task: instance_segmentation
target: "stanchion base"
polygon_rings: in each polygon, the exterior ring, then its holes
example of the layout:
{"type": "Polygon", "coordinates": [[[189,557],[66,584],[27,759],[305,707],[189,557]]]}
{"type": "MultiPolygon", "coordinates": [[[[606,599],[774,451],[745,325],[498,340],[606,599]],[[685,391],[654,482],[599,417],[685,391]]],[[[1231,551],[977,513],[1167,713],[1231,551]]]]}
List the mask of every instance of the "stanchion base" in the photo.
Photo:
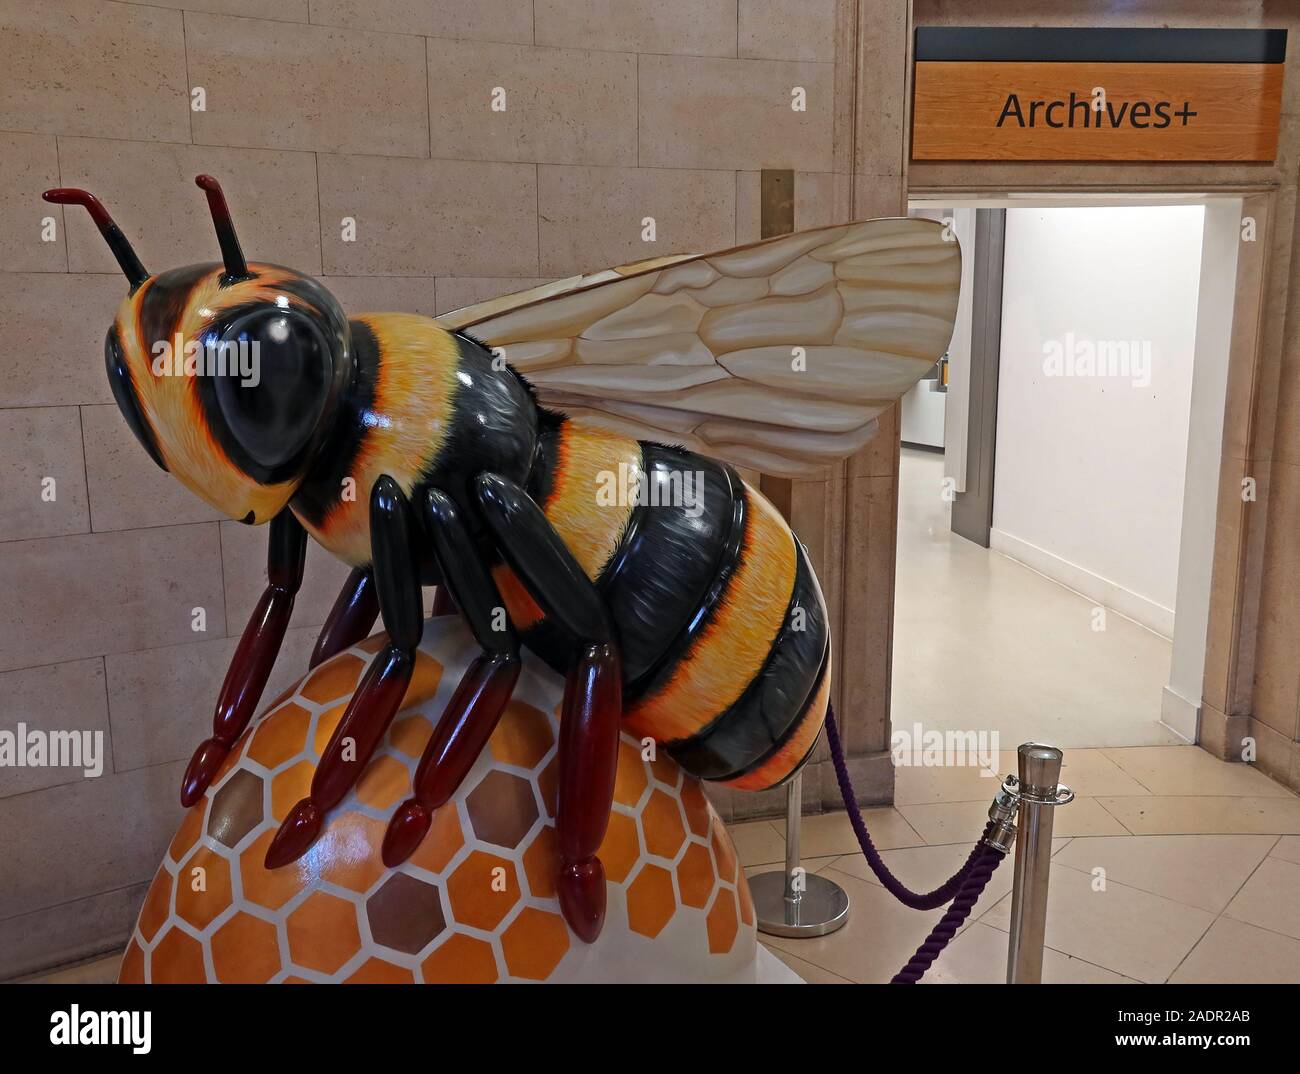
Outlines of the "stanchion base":
{"type": "Polygon", "coordinates": [[[805,889],[797,900],[785,899],[786,875],[781,870],[755,875],[748,880],[756,912],[758,931],[771,935],[789,937],[814,937],[826,935],[839,929],[848,921],[849,897],[839,885],[821,875],[810,873],[804,874],[805,889]]]}

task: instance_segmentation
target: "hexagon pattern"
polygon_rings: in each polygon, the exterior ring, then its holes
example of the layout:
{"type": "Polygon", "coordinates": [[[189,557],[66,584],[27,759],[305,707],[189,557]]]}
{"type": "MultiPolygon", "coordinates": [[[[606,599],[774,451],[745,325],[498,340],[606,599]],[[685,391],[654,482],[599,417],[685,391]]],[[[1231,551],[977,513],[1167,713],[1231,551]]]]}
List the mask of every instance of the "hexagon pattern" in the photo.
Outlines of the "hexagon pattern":
{"type": "Polygon", "coordinates": [[[324,835],[300,861],[270,873],[262,865],[266,847],[288,808],[305,793],[325,742],[382,636],[373,637],[319,667],[273,704],[242,737],[203,800],[187,812],[146,897],[120,972],[123,982],[203,981],[240,982],[337,981],[426,983],[625,979],[632,965],[648,980],[731,980],[754,963],[756,947],[753,904],[728,834],[699,787],[664,754],[643,760],[641,744],[625,734],[621,740],[614,812],[601,853],[609,883],[609,906],[603,934],[590,948],[569,934],[556,903],[555,763],[561,681],[536,661],[527,660],[514,699],[456,797],[436,813],[430,833],[410,860],[394,871],[383,867],[378,851],[392,809],[408,796],[419,757],[475,648],[454,616],[428,621],[412,686],[397,717],[356,787],[332,815],[324,835]]]}

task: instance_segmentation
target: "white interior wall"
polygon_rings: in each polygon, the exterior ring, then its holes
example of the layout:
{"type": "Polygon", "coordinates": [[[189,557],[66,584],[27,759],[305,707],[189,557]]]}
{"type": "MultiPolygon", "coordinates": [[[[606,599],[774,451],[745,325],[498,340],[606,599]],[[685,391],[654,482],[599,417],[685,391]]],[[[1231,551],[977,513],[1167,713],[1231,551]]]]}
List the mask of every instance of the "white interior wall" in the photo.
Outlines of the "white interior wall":
{"type": "Polygon", "coordinates": [[[1195,343],[1204,209],[1201,205],[1135,207],[1010,209],[1007,215],[992,546],[1167,637],[1173,633],[1195,343]]]}

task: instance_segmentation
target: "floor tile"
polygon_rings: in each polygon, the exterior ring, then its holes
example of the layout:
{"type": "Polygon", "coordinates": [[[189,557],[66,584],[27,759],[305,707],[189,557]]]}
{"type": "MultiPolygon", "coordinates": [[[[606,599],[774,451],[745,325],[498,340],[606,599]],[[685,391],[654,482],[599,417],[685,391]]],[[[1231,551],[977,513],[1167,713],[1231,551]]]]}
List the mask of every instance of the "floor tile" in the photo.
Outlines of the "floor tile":
{"type": "MultiPolygon", "coordinates": [[[[987,821],[989,802],[962,802],[900,806],[899,811],[929,844],[963,843],[970,845],[979,835],[987,821]]],[[[1091,835],[1128,834],[1125,826],[1101,807],[1096,799],[1076,798],[1072,803],[1057,810],[1053,823],[1054,833],[1063,837],[1091,835]]]]}
{"type": "MultiPolygon", "coordinates": [[[[835,855],[830,855],[813,858],[803,857],[800,863],[808,873],[817,873],[839,860],[841,856],[835,855]]],[[[783,871],[784,867],[783,861],[779,862],[744,867],[745,874],[750,877],[763,873],[773,871],[783,871]]]]}
{"type": "Polygon", "coordinates": [[[782,949],[765,944],[774,956],[778,958],[802,978],[806,982],[812,984],[853,984],[849,980],[820,967],[782,949]]]}
{"type": "Polygon", "coordinates": [[[1300,836],[1290,835],[1281,837],[1270,852],[1270,856],[1292,862],[1300,863],[1300,836]]]}
{"type": "Polygon", "coordinates": [[[784,859],[784,841],[769,821],[761,820],[737,824],[728,825],[728,831],[731,837],[741,864],[748,867],[780,862],[784,859]]]}
{"type": "MultiPolygon", "coordinates": [[[[956,936],[920,982],[930,984],[1003,984],[1006,979],[1008,934],[975,921],[969,928],[956,936]]],[[[1046,947],[1043,960],[1042,978],[1043,984],[1112,984],[1137,983],[1132,979],[1046,947]]]]}
{"type": "Polygon", "coordinates": [[[1188,795],[1218,795],[1297,798],[1292,792],[1248,764],[1223,762],[1198,746],[1150,746],[1106,749],[1101,752],[1155,795],[1167,796],[1188,795]]]}
{"type": "MultiPolygon", "coordinates": [[[[804,858],[860,853],[860,846],[846,812],[841,811],[803,817],[800,832],[800,852],[804,858]]],[[[907,846],[921,845],[924,841],[898,810],[891,808],[876,808],[862,810],[864,822],[875,846],[881,850],[907,846]]],[[[784,821],[772,822],[779,832],[784,831],[784,821]]]]}
{"type": "Polygon", "coordinates": [[[44,973],[38,976],[24,979],[26,983],[47,984],[116,984],[121,962],[124,953],[120,951],[113,954],[44,973]]]}
{"type": "MultiPolygon", "coordinates": [[[[1208,912],[1109,880],[1104,891],[1093,890],[1093,876],[1061,865],[1053,868],[1049,890],[1046,946],[1146,983],[1164,982],[1210,926],[1215,917],[1208,912]]],[[[1006,931],[1009,926],[1011,897],[1007,895],[979,919],[985,924],[1006,931]]]]}
{"type": "Polygon", "coordinates": [[[1173,975],[1169,983],[1235,983],[1294,984],[1300,982],[1300,941],[1226,917],[1219,917],[1173,975]]]}
{"type": "Polygon", "coordinates": [[[1276,797],[1173,796],[1169,797],[1101,797],[1098,802],[1133,834],[1145,835],[1164,834],[1300,834],[1300,799],[1276,797]]]}
{"type": "Polygon", "coordinates": [[[1225,916],[1300,939],[1300,864],[1268,857],[1250,877],[1225,910],[1225,916]]]}
{"type": "Polygon", "coordinates": [[[1223,910],[1263,860],[1276,840],[1268,835],[1197,835],[1084,837],[1073,839],[1069,846],[1053,857],[1053,864],[1071,867],[1088,874],[1100,866],[1108,879],[1217,914],[1223,910]]]}

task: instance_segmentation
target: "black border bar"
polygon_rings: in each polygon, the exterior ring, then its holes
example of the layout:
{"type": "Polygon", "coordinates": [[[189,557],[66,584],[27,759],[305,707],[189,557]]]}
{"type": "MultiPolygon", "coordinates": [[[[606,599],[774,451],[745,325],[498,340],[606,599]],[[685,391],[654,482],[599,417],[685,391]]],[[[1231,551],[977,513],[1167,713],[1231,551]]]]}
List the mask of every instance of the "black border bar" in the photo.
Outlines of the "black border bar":
{"type": "Polygon", "coordinates": [[[915,61],[1000,62],[1122,62],[1145,63],[1284,63],[1288,31],[1281,29],[1121,28],[920,26],[915,29],[915,61]]]}

